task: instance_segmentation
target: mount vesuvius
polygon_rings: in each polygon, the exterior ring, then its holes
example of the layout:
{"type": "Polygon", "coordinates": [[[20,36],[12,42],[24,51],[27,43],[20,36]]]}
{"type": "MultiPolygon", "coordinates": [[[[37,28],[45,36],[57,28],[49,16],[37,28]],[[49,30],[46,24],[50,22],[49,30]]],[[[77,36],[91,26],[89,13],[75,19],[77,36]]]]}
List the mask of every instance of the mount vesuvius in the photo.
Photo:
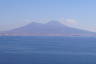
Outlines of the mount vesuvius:
{"type": "Polygon", "coordinates": [[[56,21],[53,21],[49,22],[45,24],[33,22],[25,26],[18,28],[8,31],[4,32],[3,35],[7,35],[5,34],[9,35],[20,36],[83,36],[94,35],[95,33],[84,30],[79,29],[75,28],[69,27],[63,24],[56,21]]]}

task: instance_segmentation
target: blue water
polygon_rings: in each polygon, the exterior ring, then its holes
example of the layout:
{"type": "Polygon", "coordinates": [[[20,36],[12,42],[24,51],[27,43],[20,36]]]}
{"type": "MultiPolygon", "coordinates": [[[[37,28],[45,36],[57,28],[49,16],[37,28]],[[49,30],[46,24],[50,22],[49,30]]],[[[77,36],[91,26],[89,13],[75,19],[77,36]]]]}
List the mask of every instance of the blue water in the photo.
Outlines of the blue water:
{"type": "Polygon", "coordinates": [[[6,36],[8,37],[5,36],[1,37],[0,38],[0,64],[96,64],[96,37],[40,37],[36,36],[32,37],[28,36],[30,37],[21,37],[17,36],[19,37],[6,36]]]}

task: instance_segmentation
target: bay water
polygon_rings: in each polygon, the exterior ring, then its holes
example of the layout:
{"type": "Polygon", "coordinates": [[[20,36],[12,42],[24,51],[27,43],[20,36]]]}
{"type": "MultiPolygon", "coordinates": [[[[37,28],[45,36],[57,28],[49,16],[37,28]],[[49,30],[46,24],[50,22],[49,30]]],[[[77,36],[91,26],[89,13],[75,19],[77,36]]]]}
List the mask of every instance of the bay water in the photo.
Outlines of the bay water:
{"type": "Polygon", "coordinates": [[[1,36],[0,39],[0,64],[96,64],[96,37],[77,37],[79,36],[75,37],[59,37],[43,36],[1,36]]]}

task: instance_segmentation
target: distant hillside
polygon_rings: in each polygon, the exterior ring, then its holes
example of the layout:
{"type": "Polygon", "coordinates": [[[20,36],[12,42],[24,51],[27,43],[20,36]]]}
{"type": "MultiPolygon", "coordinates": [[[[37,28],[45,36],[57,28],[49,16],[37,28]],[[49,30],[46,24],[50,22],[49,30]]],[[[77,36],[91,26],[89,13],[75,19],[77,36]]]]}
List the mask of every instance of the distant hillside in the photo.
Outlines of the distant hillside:
{"type": "Polygon", "coordinates": [[[36,36],[41,35],[48,35],[52,36],[50,35],[57,36],[55,35],[60,36],[58,35],[63,36],[65,35],[66,36],[72,35],[73,36],[86,35],[94,35],[95,33],[84,30],[73,28],[66,26],[65,25],[60,23],[56,21],[53,21],[49,22],[45,24],[40,23],[36,23],[34,22],[25,26],[11,30],[4,33],[4,34],[11,35],[38,35],[36,36]]]}

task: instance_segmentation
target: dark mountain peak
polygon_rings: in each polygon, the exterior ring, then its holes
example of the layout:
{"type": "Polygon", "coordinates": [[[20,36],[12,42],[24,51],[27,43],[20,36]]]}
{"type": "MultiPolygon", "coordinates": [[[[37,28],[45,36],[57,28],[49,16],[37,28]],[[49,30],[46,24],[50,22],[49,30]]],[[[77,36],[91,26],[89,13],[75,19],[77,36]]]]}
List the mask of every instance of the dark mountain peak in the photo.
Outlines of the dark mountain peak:
{"type": "Polygon", "coordinates": [[[46,24],[62,24],[60,22],[56,21],[51,21],[46,24]]]}
{"type": "Polygon", "coordinates": [[[41,24],[43,23],[33,22],[28,25],[36,25],[41,24]]]}
{"type": "Polygon", "coordinates": [[[33,23],[29,23],[32,24],[39,24],[36,22],[31,22],[33,23]]]}
{"type": "MultiPolygon", "coordinates": [[[[61,25],[61,23],[57,21],[51,21],[47,23],[46,24],[48,25],[61,25]]],[[[36,22],[33,22],[28,25],[26,26],[33,25],[45,25],[45,24],[36,22]]],[[[64,26],[63,23],[62,25],[64,26]]]]}

